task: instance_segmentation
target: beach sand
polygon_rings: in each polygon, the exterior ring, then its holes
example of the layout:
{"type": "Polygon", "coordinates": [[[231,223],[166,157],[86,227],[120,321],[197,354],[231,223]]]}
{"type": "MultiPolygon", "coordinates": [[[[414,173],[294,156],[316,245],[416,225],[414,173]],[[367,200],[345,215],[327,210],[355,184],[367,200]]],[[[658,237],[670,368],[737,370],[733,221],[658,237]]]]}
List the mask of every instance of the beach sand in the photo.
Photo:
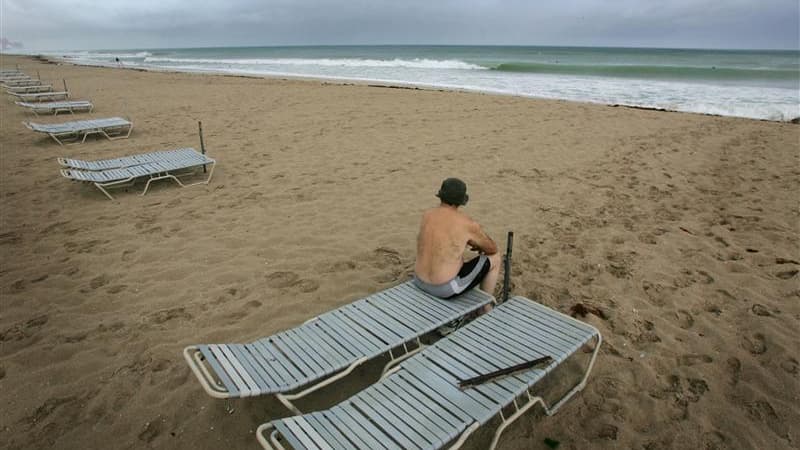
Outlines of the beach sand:
{"type": "MultiPolygon", "coordinates": [[[[30,58],[3,56],[2,69],[15,66],[59,84],[65,78],[74,98],[94,101],[95,113],[37,118],[40,123],[122,115],[135,122],[130,140],[89,139],[85,144],[63,147],[19,124],[30,118],[7,97],[0,104],[0,446],[11,449],[50,448],[259,448],[253,433],[259,424],[289,414],[273,399],[216,400],[205,394],[180,354],[187,344],[247,341],[303,323],[306,319],[407,279],[413,268],[418,221],[445,176],[459,176],[469,184],[470,202],[465,209],[503,247],[507,230],[514,230],[513,291],[568,314],[579,302],[606,339],[587,387],[555,415],[529,414],[508,429],[500,443],[502,449],[541,449],[546,437],[560,442],[560,448],[721,448],[786,449],[800,447],[800,354],[800,250],[799,246],[800,127],[790,124],[470,93],[399,89],[308,81],[152,72],[46,64],[30,58]],[[97,159],[186,146],[199,147],[197,120],[203,121],[206,149],[219,163],[210,185],[180,188],[170,181],[160,181],[142,198],[140,184],[108,201],[98,189],[61,178],[57,156],[97,159]]],[[[378,379],[378,362],[300,405],[311,409],[330,405],[378,379]]],[[[466,448],[483,448],[492,430],[486,426],[466,448]]]]}

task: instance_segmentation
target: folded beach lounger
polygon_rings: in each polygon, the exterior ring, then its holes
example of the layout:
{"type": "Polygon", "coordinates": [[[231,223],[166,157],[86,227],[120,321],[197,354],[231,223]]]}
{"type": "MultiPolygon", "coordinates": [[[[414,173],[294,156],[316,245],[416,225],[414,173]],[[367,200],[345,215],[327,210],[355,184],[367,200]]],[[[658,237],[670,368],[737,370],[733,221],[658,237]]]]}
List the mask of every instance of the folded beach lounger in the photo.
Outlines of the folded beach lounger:
{"type": "Polygon", "coordinates": [[[0,80],[0,82],[7,88],[21,87],[34,86],[38,86],[43,84],[41,80],[32,78],[23,78],[25,79],[0,80]]]}
{"type": "Polygon", "coordinates": [[[390,370],[379,382],[328,410],[273,421],[260,426],[257,431],[257,439],[265,448],[322,449],[438,449],[449,445],[450,449],[458,449],[477,428],[499,415],[503,421],[496,431],[490,448],[494,448],[505,428],[536,404],[540,404],[548,415],[553,414],[570,398],[584,387],[597,355],[602,339],[598,329],[521,297],[515,297],[390,370]],[[584,374],[575,385],[550,407],[542,397],[531,392],[540,380],[592,339],[597,341],[584,374]],[[460,381],[546,356],[553,358],[549,363],[461,389],[460,381]]]}
{"type": "MultiPolygon", "coordinates": [[[[147,182],[141,195],[145,195],[151,182],[164,179],[172,179],[182,187],[186,187],[201,184],[208,184],[213,174],[215,164],[214,160],[192,149],[186,149],[180,157],[176,156],[165,158],[153,158],[148,162],[100,170],[61,169],[62,176],[77,181],[92,183],[106,195],[109,199],[114,200],[106,189],[117,187],[129,186],[142,178],[147,178],[147,182]],[[207,178],[202,181],[190,184],[185,184],[180,181],[179,177],[193,174],[197,169],[211,165],[207,178]]],[[[138,156],[145,160],[147,154],[126,157],[132,159],[138,156]]],[[[80,161],[78,160],[64,160],[68,161],[80,161]]]]}
{"type": "Polygon", "coordinates": [[[67,168],[89,171],[97,171],[134,166],[149,163],[155,163],[169,161],[193,159],[200,159],[196,150],[192,148],[183,148],[179,149],[158,151],[133,155],[110,159],[90,161],[66,158],[58,158],[57,160],[60,165],[67,168]]]}
{"type": "Polygon", "coordinates": [[[53,87],[50,85],[37,84],[39,85],[6,86],[6,92],[13,95],[16,94],[43,93],[48,92],[53,92],[53,87]]]}
{"type": "Polygon", "coordinates": [[[29,93],[17,93],[9,92],[9,94],[19,98],[20,100],[25,101],[48,101],[69,100],[69,91],[60,91],[58,92],[51,92],[29,93]]]}
{"type": "Polygon", "coordinates": [[[67,112],[71,113],[80,112],[91,112],[93,108],[93,104],[89,101],[85,100],[73,100],[71,101],[43,102],[26,102],[16,101],[15,104],[23,107],[34,113],[35,115],[44,114],[57,114],[61,112],[67,112]]]}
{"type": "Polygon", "coordinates": [[[46,133],[62,146],[62,140],[67,139],[80,140],[80,142],[85,142],[87,136],[91,134],[100,134],[111,140],[129,137],[131,133],[133,124],[129,121],[119,117],[114,117],[110,118],[66,122],[57,124],[40,124],[32,122],[22,122],[26,127],[34,131],[46,133]]]}
{"type": "Polygon", "coordinates": [[[36,79],[25,74],[18,73],[16,74],[8,74],[0,76],[0,81],[4,82],[11,81],[31,80],[36,79]]]}
{"type": "Polygon", "coordinates": [[[493,297],[476,288],[448,301],[443,301],[421,291],[410,282],[406,282],[316,317],[295,328],[245,344],[192,345],[184,349],[184,356],[206,392],[216,398],[244,397],[273,394],[291,411],[301,414],[292,401],[305,396],[347,375],[358,366],[387,353],[391,359],[385,370],[424,348],[421,337],[452,321],[464,318],[493,301],[493,297]]]}

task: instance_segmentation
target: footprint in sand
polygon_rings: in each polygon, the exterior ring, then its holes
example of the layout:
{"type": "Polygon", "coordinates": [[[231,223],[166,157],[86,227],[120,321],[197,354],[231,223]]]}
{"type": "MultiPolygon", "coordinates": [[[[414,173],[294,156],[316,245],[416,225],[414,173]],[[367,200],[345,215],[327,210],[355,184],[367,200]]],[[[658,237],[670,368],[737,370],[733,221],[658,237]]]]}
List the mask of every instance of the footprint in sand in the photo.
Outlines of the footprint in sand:
{"type": "Polygon", "coordinates": [[[162,324],[166,322],[175,319],[179,319],[190,320],[194,317],[186,311],[184,307],[177,307],[159,311],[152,313],[148,316],[150,321],[156,324],[162,324]]]}
{"type": "Polygon", "coordinates": [[[106,285],[111,281],[109,276],[105,274],[93,278],[90,282],[89,287],[93,290],[95,290],[106,285]]]}
{"type": "Polygon", "coordinates": [[[751,308],[751,312],[756,315],[759,316],[767,317],[772,316],[772,314],[764,305],[758,304],[753,304],[751,308]]]}
{"type": "Polygon", "coordinates": [[[688,329],[692,327],[694,323],[693,316],[687,310],[680,310],[676,311],[677,320],[680,327],[684,329],[688,329]]]}
{"type": "Polygon", "coordinates": [[[709,355],[691,354],[686,354],[678,357],[677,362],[679,366],[693,366],[700,363],[709,363],[713,362],[713,358],[709,355]]]}
{"type": "Polygon", "coordinates": [[[751,336],[745,336],[741,343],[742,347],[749,352],[754,355],[759,355],[765,353],[767,350],[767,348],[764,335],[760,333],[756,333],[751,336]]]}
{"type": "Polygon", "coordinates": [[[730,383],[735,386],[738,382],[740,377],[741,371],[741,363],[739,359],[734,357],[729,357],[726,362],[726,370],[731,378],[730,383]]]}
{"type": "Polygon", "coordinates": [[[786,280],[790,279],[794,277],[798,274],[799,270],[788,270],[790,271],[785,271],[777,273],[776,276],[777,277],[781,279],[786,280]]]}
{"type": "Polygon", "coordinates": [[[0,342],[17,341],[24,339],[31,336],[47,323],[48,319],[48,315],[42,315],[33,318],[25,322],[18,323],[0,333],[0,342]]]}
{"type": "Polygon", "coordinates": [[[788,373],[795,375],[799,374],[798,373],[798,361],[795,359],[790,357],[781,363],[781,368],[788,373]]]}
{"type": "Polygon", "coordinates": [[[267,285],[273,288],[283,288],[288,287],[292,285],[297,281],[299,277],[296,273],[292,272],[284,271],[277,271],[279,272],[274,272],[266,276],[267,285]]]}

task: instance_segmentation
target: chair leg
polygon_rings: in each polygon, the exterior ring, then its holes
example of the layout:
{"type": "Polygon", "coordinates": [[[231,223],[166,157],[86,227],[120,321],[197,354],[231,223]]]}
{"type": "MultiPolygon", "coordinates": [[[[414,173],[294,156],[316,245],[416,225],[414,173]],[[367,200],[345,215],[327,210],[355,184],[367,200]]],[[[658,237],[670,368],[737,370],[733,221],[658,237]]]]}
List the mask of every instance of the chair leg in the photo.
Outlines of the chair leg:
{"type": "Polygon", "coordinates": [[[298,415],[303,413],[291,402],[294,400],[301,398],[314,392],[348,375],[356,368],[368,360],[368,357],[362,357],[352,363],[344,370],[335,375],[324,380],[300,392],[293,394],[276,394],[276,397],[290,410],[298,415]]]}
{"type": "Polygon", "coordinates": [[[281,443],[277,441],[277,431],[272,423],[261,424],[257,429],[256,434],[257,439],[262,446],[264,448],[268,450],[286,450],[281,443]],[[269,442],[264,435],[265,432],[269,432],[269,430],[274,430],[270,433],[269,442]]]}

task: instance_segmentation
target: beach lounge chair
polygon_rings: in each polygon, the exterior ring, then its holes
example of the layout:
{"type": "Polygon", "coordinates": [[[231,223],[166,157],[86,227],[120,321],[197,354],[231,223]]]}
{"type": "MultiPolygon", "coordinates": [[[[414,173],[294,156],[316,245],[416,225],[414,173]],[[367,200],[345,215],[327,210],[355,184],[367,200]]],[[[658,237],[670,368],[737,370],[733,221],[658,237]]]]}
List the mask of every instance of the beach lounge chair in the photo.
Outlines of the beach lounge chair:
{"type": "Polygon", "coordinates": [[[109,159],[89,161],[77,159],[63,158],[56,159],[60,165],[66,168],[76,169],[86,171],[99,171],[118,168],[128,167],[150,163],[197,158],[197,151],[192,148],[180,148],[182,149],[167,150],[145,153],[109,159]]]}
{"type": "Polygon", "coordinates": [[[69,100],[69,91],[60,91],[58,92],[51,92],[29,93],[17,93],[9,92],[9,94],[19,98],[20,100],[25,101],[48,101],[69,100]]]}
{"type": "Polygon", "coordinates": [[[32,78],[24,78],[26,79],[4,80],[0,81],[4,87],[9,88],[16,87],[37,86],[43,84],[41,80],[32,78]]]}
{"type": "Polygon", "coordinates": [[[32,84],[30,85],[26,85],[10,86],[6,87],[6,92],[13,95],[16,94],[43,93],[46,92],[52,92],[54,88],[50,85],[38,84],[39,85],[32,84]]]}
{"type": "Polygon", "coordinates": [[[584,387],[597,355],[602,339],[598,329],[521,297],[514,297],[392,369],[380,381],[328,410],[272,421],[259,427],[255,435],[264,448],[283,448],[287,442],[292,449],[396,449],[403,448],[416,449],[459,448],[475,430],[498,415],[502,421],[495,433],[490,448],[495,448],[504,429],[536,404],[540,404],[548,415],[554,414],[565,402],[584,387]],[[582,379],[551,406],[541,397],[531,392],[540,380],[592,339],[597,341],[582,379]],[[548,364],[462,388],[460,381],[547,356],[553,359],[548,364]]]}
{"type": "Polygon", "coordinates": [[[138,179],[147,178],[147,182],[141,195],[145,195],[150,185],[154,181],[165,179],[172,179],[182,187],[186,187],[201,184],[208,184],[213,174],[215,164],[214,160],[192,149],[183,149],[173,152],[158,152],[147,154],[135,155],[116,159],[91,162],[71,159],[59,159],[61,165],[83,165],[87,167],[99,167],[106,164],[106,169],[85,170],[77,168],[61,169],[63,177],[76,181],[92,183],[106,195],[109,199],[113,200],[107,189],[117,187],[129,186],[135,183],[138,179]],[[180,181],[179,177],[190,175],[194,173],[199,169],[208,165],[212,165],[205,180],[190,184],[185,184],[180,181]],[[168,153],[168,157],[162,155],[168,153]],[[163,157],[154,156],[159,154],[163,157]]]}
{"type": "Polygon", "coordinates": [[[34,131],[46,133],[62,146],[62,140],[67,139],[80,140],[80,142],[85,142],[87,136],[91,134],[100,134],[111,140],[125,138],[129,137],[131,133],[133,124],[129,121],[119,117],[108,118],[67,122],[56,124],[40,124],[32,122],[22,122],[26,127],[34,131]]]}
{"type": "Polygon", "coordinates": [[[245,344],[192,345],[183,350],[186,360],[207,393],[215,398],[247,397],[273,393],[288,409],[299,415],[301,411],[291,402],[346,376],[363,363],[386,354],[391,358],[384,371],[424,348],[421,337],[455,320],[462,319],[495,300],[491,296],[476,288],[448,301],[443,301],[421,291],[410,282],[406,282],[313,318],[295,328],[245,344]]]}
{"type": "Polygon", "coordinates": [[[18,101],[14,103],[25,108],[37,115],[42,114],[57,114],[61,112],[67,112],[71,113],[80,112],[91,112],[93,108],[93,104],[89,101],[85,100],[75,100],[71,101],[45,102],[24,102],[18,101]]]}

